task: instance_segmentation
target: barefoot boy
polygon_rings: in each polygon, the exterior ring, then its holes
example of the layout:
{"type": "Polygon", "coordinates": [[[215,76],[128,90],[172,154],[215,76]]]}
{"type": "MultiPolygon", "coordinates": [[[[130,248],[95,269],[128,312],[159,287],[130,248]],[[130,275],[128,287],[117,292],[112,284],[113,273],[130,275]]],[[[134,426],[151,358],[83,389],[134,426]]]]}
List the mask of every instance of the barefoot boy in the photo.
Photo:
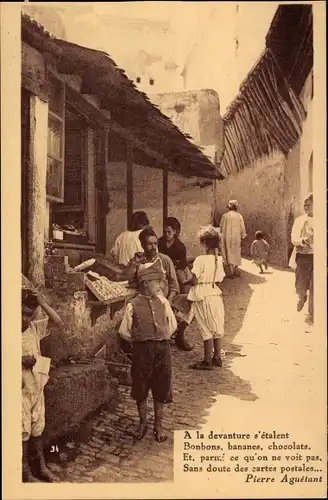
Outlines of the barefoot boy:
{"type": "Polygon", "coordinates": [[[56,324],[61,324],[61,319],[55,312],[38,293],[29,289],[23,288],[22,291],[22,430],[23,452],[23,482],[38,482],[30,470],[28,458],[29,442],[32,441],[35,447],[39,463],[40,479],[49,482],[59,482],[59,479],[47,468],[43,450],[42,434],[45,426],[45,413],[44,388],[49,378],[48,373],[50,366],[42,366],[43,362],[49,365],[50,359],[41,357],[40,346],[40,340],[47,336],[47,328],[49,319],[56,324]],[[35,315],[39,305],[48,316],[41,319],[35,319],[35,315]]]}
{"type": "Polygon", "coordinates": [[[264,274],[263,267],[266,271],[268,268],[268,262],[270,251],[270,246],[264,238],[264,234],[260,231],[256,231],[255,235],[255,239],[252,243],[250,251],[251,251],[251,255],[255,264],[260,268],[260,274],[264,274]]]}
{"type": "Polygon", "coordinates": [[[133,349],[131,373],[132,383],[131,397],[136,400],[140,421],[135,436],[139,440],[143,438],[147,431],[147,400],[150,389],[153,395],[155,419],[154,428],[154,436],[158,442],[164,442],[167,438],[162,429],[162,421],[164,404],[172,402],[170,337],[177,328],[177,323],[169,303],[161,291],[162,281],[166,278],[160,258],[153,262],[140,265],[138,269],[138,280],[141,285],[141,293],[131,301],[128,305],[119,330],[120,336],[126,340],[132,341],[133,349]]]}

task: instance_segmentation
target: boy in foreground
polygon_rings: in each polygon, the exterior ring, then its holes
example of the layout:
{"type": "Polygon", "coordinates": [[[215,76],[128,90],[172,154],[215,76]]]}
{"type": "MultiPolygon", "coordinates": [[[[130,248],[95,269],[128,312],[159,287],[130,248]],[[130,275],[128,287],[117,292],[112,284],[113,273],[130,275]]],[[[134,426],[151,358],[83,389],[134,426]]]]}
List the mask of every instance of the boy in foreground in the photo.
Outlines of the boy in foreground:
{"type": "Polygon", "coordinates": [[[168,438],[163,431],[162,423],[164,404],[172,402],[172,365],[170,345],[170,338],[177,327],[176,319],[169,303],[162,293],[162,281],[166,278],[160,258],[153,262],[140,265],[138,269],[138,281],[141,286],[141,293],[128,304],[118,334],[125,340],[132,342],[133,348],[131,372],[132,383],[131,396],[136,401],[139,415],[139,425],[135,434],[136,439],[141,440],[147,432],[147,400],[150,389],[153,395],[155,419],[154,426],[154,436],[158,442],[163,442],[168,438]]]}
{"type": "Polygon", "coordinates": [[[40,340],[48,335],[47,329],[49,320],[58,325],[61,323],[61,319],[58,315],[37,292],[30,289],[22,288],[22,430],[23,452],[23,482],[39,482],[32,473],[29,466],[29,444],[31,440],[35,447],[39,463],[39,467],[40,479],[47,482],[59,482],[59,480],[47,467],[44,456],[42,436],[45,426],[45,409],[44,388],[49,378],[50,359],[41,356],[40,345],[40,340]],[[47,316],[41,319],[35,319],[36,311],[40,306],[47,316]]]}

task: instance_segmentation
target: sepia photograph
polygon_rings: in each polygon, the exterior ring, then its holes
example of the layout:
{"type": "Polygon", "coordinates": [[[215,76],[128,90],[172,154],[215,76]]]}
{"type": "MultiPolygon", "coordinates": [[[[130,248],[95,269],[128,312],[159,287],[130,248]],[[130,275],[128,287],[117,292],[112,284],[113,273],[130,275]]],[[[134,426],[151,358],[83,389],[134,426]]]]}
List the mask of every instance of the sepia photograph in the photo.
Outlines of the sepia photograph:
{"type": "MultiPolygon", "coordinates": [[[[244,2],[168,2],[56,3],[26,2],[16,6],[20,49],[16,85],[20,90],[20,131],[14,141],[20,158],[17,192],[19,207],[20,270],[16,267],[20,329],[15,340],[21,363],[15,368],[21,408],[16,407],[21,433],[15,466],[23,493],[25,483],[81,483],[90,488],[99,484],[130,484],[129,498],[142,498],[133,486],[158,483],[151,498],[168,498],[166,486],[179,483],[179,498],[289,498],[302,494],[306,498],[326,496],[326,342],[325,307],[318,297],[315,271],[324,277],[319,289],[325,294],[326,258],[321,270],[314,261],[326,252],[324,212],[316,212],[325,178],[324,146],[314,132],[315,100],[326,93],[317,83],[314,58],[316,6],[310,3],[244,2]]],[[[81,490],[82,498],[100,498],[89,489],[81,490]]],[[[20,498],[45,498],[28,490],[20,498]]]]}

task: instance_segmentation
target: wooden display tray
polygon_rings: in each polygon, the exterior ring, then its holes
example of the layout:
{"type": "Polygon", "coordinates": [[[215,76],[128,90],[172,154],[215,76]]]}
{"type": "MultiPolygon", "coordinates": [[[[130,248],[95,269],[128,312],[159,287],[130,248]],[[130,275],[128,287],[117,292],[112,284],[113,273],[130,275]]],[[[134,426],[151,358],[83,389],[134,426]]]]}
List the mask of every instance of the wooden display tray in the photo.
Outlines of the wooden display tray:
{"type": "Polygon", "coordinates": [[[91,300],[88,301],[88,304],[93,307],[102,307],[106,306],[120,302],[123,302],[127,300],[130,300],[135,297],[136,293],[137,292],[131,292],[131,293],[117,297],[109,299],[103,301],[99,300],[95,301],[91,300]]]}
{"type": "MultiPolygon", "coordinates": [[[[107,299],[105,299],[105,294],[101,293],[96,287],[95,284],[98,280],[97,279],[93,279],[87,275],[86,276],[85,282],[87,287],[99,301],[103,302],[107,300],[110,300],[115,299],[118,297],[124,296],[129,294],[129,293],[128,289],[124,286],[123,286],[116,282],[112,283],[117,286],[119,290],[113,290],[114,294],[115,292],[115,297],[110,297],[107,299]]],[[[109,287],[109,291],[111,291],[110,289],[109,287]]]]}

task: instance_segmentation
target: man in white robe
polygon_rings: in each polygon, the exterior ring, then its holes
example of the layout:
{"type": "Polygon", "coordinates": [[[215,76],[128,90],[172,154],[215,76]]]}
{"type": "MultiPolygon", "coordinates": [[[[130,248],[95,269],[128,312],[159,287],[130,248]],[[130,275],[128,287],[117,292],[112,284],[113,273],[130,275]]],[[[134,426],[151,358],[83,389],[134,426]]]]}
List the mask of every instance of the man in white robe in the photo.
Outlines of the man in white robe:
{"type": "Polygon", "coordinates": [[[139,252],[143,252],[143,250],[139,237],[142,231],[149,225],[149,221],[146,213],[141,211],[142,212],[135,212],[132,217],[131,230],[127,230],[120,234],[116,240],[114,245],[110,253],[114,260],[119,265],[127,266],[131,259],[139,252]]]}
{"type": "Polygon", "coordinates": [[[238,268],[241,264],[241,241],[247,237],[243,216],[237,212],[238,204],[236,200],[231,200],[228,204],[229,211],[227,213],[223,214],[220,223],[221,245],[221,251],[223,260],[225,267],[229,269],[229,273],[228,277],[231,278],[239,276],[238,268]]]}

